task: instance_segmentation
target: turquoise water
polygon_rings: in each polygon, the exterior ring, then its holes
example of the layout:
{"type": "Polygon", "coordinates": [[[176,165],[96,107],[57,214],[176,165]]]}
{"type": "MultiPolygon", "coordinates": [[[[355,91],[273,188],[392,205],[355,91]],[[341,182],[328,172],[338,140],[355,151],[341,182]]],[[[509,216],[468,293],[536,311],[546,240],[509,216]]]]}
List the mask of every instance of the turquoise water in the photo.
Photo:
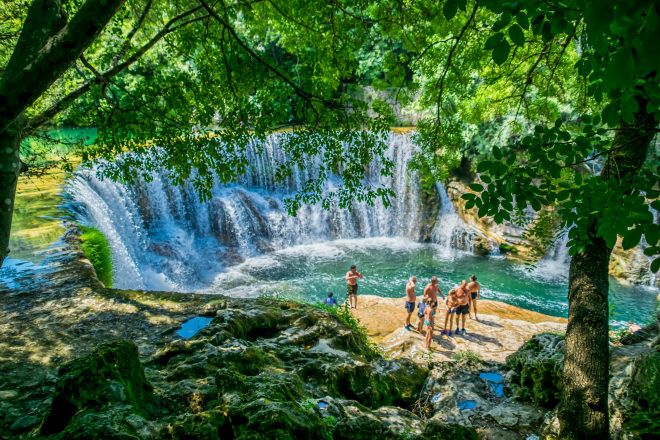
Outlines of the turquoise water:
{"type": "MultiPolygon", "coordinates": [[[[305,301],[319,302],[324,300],[328,291],[332,291],[340,304],[346,297],[345,274],[351,264],[355,264],[365,277],[359,283],[359,293],[391,297],[403,297],[406,280],[413,275],[418,277],[418,294],[434,275],[438,276],[441,288],[444,293],[474,273],[482,285],[482,298],[497,300],[553,316],[567,316],[567,279],[568,267],[551,261],[539,263],[538,268],[530,272],[527,266],[509,261],[502,257],[481,257],[431,244],[421,244],[397,237],[344,240],[294,247],[250,259],[218,275],[213,286],[204,292],[243,296],[274,295],[305,301]]],[[[623,326],[630,320],[640,325],[650,320],[656,307],[658,290],[640,286],[625,286],[611,278],[610,287],[610,301],[614,303],[613,326],[623,326]]]]}
{"type": "Polygon", "coordinates": [[[209,324],[212,320],[212,318],[202,317],[195,317],[183,323],[181,328],[176,332],[179,336],[185,339],[188,339],[192,337],[209,324]]]}

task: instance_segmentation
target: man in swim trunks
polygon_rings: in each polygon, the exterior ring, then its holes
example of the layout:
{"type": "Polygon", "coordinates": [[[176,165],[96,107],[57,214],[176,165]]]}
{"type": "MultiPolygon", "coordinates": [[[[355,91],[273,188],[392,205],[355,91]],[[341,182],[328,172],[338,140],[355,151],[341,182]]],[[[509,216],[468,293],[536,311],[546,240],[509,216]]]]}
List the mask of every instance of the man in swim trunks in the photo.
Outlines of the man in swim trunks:
{"type": "Polygon", "coordinates": [[[363,278],[362,273],[358,272],[355,265],[352,265],[350,269],[347,273],[345,277],[347,281],[347,291],[349,299],[349,306],[352,308],[357,308],[357,289],[358,291],[357,280],[359,278],[363,278]]]}
{"type": "Polygon", "coordinates": [[[409,327],[411,326],[410,320],[411,316],[414,311],[416,302],[416,298],[415,287],[417,279],[415,275],[409,279],[409,280],[406,286],[406,300],[405,307],[407,315],[404,328],[409,331],[413,330],[409,327]]]}
{"type": "Polygon", "coordinates": [[[459,320],[463,319],[462,320],[462,327],[460,330],[464,336],[466,334],[465,327],[465,323],[466,317],[469,313],[471,300],[471,295],[467,288],[466,281],[462,279],[461,285],[456,288],[456,297],[458,301],[458,306],[456,309],[456,315],[457,326],[455,334],[459,334],[459,320]]]}
{"type": "Polygon", "coordinates": [[[444,296],[438,285],[438,279],[436,275],[431,278],[431,283],[427,285],[424,291],[424,296],[430,298],[432,302],[431,304],[434,311],[437,307],[438,303],[438,299],[437,295],[439,294],[444,300],[444,296]]]}
{"type": "Polygon", "coordinates": [[[480,296],[480,283],[477,282],[477,278],[475,275],[471,275],[470,279],[471,281],[467,286],[468,291],[470,292],[471,298],[472,308],[474,312],[475,320],[478,320],[477,311],[477,301],[480,296]]]}

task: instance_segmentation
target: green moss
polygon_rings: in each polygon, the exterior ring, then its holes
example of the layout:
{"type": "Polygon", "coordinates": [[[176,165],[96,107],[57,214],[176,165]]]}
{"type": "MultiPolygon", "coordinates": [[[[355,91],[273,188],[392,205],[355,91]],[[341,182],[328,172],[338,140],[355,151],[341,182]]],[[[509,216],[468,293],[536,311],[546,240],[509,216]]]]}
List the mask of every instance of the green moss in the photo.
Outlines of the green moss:
{"type": "Polygon", "coordinates": [[[453,359],[460,362],[461,361],[471,363],[479,363],[483,362],[480,356],[476,353],[470,350],[466,350],[462,351],[458,351],[453,357],[453,359]]]}
{"type": "Polygon", "coordinates": [[[471,427],[467,427],[456,424],[448,423],[444,423],[436,421],[429,421],[424,430],[422,437],[428,440],[452,440],[456,439],[469,440],[478,440],[479,437],[475,429],[471,427]]]}
{"type": "Polygon", "coordinates": [[[660,351],[656,351],[638,365],[633,381],[630,388],[630,397],[635,403],[635,409],[627,414],[629,418],[626,422],[626,427],[639,435],[642,439],[649,438],[654,438],[660,431],[660,399],[660,395],[657,390],[660,390],[660,351]]]}
{"type": "Polygon", "coordinates": [[[72,361],[62,367],[59,372],[59,377],[52,402],[41,428],[42,436],[61,432],[77,414],[83,414],[86,410],[98,411],[118,403],[130,405],[135,413],[144,413],[146,403],[149,399],[153,388],[145,377],[144,370],[139,360],[137,347],[132,342],[120,341],[100,346],[93,354],[72,361]]]}
{"type": "Polygon", "coordinates": [[[500,252],[503,253],[517,253],[517,249],[513,246],[509,245],[505,243],[503,243],[499,245],[500,252]]]}
{"type": "Polygon", "coordinates": [[[529,401],[549,409],[553,409],[559,401],[563,356],[563,348],[558,351],[552,343],[558,340],[563,342],[564,336],[547,333],[536,335],[525,343],[517,352],[507,357],[506,362],[515,373],[512,378],[510,385],[515,398],[522,401],[529,401]]]}
{"type": "Polygon", "coordinates": [[[99,230],[88,227],[82,227],[82,233],[80,236],[82,250],[90,261],[95,269],[96,274],[99,280],[107,287],[112,287],[112,261],[110,248],[106,238],[99,230]]]}

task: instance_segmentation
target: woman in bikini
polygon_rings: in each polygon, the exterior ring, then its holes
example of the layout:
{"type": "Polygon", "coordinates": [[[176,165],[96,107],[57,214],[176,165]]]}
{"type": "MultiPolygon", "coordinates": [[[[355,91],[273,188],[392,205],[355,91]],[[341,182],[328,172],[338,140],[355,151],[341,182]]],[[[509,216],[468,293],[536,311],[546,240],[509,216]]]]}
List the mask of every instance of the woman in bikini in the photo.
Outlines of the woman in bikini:
{"type": "Polygon", "coordinates": [[[452,336],[452,331],[451,331],[453,323],[454,315],[456,313],[456,309],[458,305],[458,300],[456,297],[456,293],[455,289],[449,290],[449,295],[446,301],[445,321],[444,326],[444,330],[441,331],[441,335],[445,335],[452,336]],[[447,324],[449,321],[449,331],[447,331],[447,324]]]}

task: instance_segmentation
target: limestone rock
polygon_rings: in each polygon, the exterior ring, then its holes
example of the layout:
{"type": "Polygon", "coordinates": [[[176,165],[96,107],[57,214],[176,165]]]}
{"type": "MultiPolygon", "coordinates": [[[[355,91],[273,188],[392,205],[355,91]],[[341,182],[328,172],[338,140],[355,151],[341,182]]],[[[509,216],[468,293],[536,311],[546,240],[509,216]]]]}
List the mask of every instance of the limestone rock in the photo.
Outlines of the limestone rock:
{"type": "MultiPolygon", "coordinates": [[[[487,300],[479,300],[479,321],[467,318],[466,327],[468,334],[450,337],[439,334],[444,325],[444,315],[436,316],[436,329],[431,345],[431,353],[425,349],[425,335],[403,329],[405,314],[403,298],[385,298],[368,295],[359,295],[358,309],[351,309],[351,313],[365,326],[370,337],[377,341],[387,354],[394,357],[407,358],[420,362],[451,360],[461,352],[471,352],[488,361],[504,362],[506,357],[514,352],[535,334],[546,332],[564,333],[566,319],[544,315],[499,302],[487,300]]],[[[415,327],[417,318],[414,314],[411,321],[415,327]]]]}

